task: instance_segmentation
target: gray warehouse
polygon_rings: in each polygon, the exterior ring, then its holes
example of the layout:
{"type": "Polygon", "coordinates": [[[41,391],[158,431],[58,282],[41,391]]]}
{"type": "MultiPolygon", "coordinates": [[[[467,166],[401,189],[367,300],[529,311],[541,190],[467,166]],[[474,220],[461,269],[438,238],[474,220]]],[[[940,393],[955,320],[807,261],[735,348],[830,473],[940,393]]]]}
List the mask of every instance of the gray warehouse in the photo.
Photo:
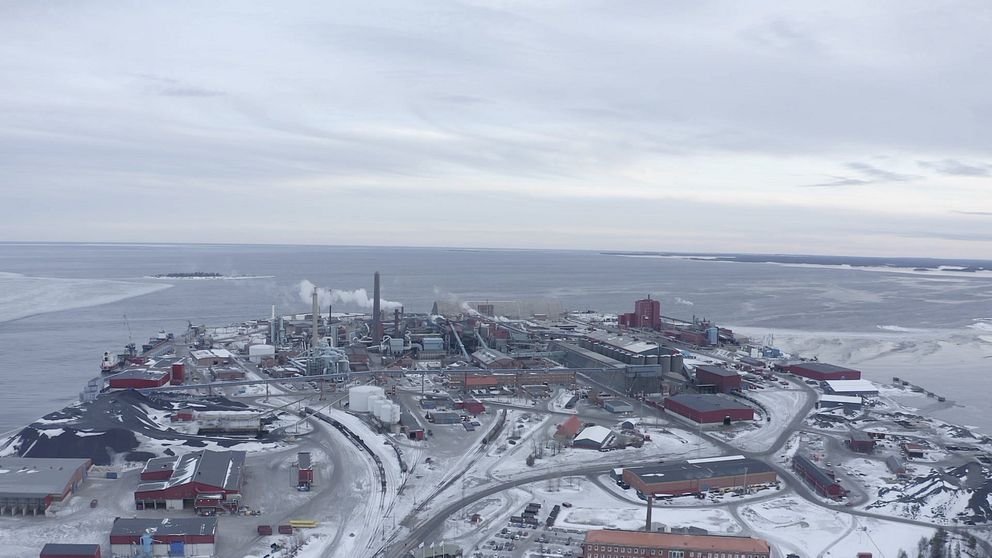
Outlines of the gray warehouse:
{"type": "Polygon", "coordinates": [[[91,459],[81,458],[39,458],[5,457],[0,460],[0,514],[23,515],[33,515],[44,514],[46,509],[55,502],[59,502],[70,496],[87,476],[92,463],[91,459]]]}

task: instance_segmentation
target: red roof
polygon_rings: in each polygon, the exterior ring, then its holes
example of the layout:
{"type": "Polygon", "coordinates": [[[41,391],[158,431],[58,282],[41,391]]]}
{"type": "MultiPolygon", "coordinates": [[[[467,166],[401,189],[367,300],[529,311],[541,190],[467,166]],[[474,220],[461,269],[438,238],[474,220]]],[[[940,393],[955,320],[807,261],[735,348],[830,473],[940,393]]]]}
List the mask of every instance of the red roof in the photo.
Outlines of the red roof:
{"type": "Polygon", "coordinates": [[[754,553],[769,553],[770,549],[768,544],[765,540],[742,537],[698,535],[685,535],[668,533],[613,530],[595,530],[587,532],[585,544],[603,544],[661,548],[670,549],[689,549],[707,551],[720,551],[754,553]]]}
{"type": "Polygon", "coordinates": [[[572,437],[576,436],[579,431],[582,427],[582,423],[577,416],[570,416],[565,422],[558,426],[557,432],[559,435],[572,437]]]}

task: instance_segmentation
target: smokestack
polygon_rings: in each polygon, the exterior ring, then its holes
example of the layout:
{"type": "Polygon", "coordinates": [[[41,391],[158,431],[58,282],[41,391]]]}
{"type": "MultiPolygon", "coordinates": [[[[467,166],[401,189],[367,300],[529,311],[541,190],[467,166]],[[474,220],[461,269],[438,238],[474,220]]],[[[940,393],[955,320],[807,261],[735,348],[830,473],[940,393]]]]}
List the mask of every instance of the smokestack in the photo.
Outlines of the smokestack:
{"type": "Polygon", "coordinates": [[[399,336],[400,332],[400,309],[395,307],[394,312],[394,325],[395,335],[399,336]]]}
{"type": "Polygon", "coordinates": [[[373,303],[373,325],[372,329],[373,335],[373,341],[379,341],[382,337],[381,315],[380,306],[380,275],[378,271],[374,272],[373,303]]]}
{"type": "Polygon", "coordinates": [[[647,509],[645,529],[646,532],[652,532],[652,512],[653,498],[653,494],[646,494],[647,504],[647,509]]]}
{"type": "Polygon", "coordinates": [[[329,340],[330,347],[336,347],[337,337],[337,328],[335,325],[332,330],[332,314],[333,306],[329,304],[328,308],[329,310],[327,325],[327,336],[329,336],[330,342],[329,340]]]}
{"type": "Polygon", "coordinates": [[[312,294],[312,348],[315,350],[318,345],[318,327],[319,309],[317,288],[315,287],[312,294]]]}

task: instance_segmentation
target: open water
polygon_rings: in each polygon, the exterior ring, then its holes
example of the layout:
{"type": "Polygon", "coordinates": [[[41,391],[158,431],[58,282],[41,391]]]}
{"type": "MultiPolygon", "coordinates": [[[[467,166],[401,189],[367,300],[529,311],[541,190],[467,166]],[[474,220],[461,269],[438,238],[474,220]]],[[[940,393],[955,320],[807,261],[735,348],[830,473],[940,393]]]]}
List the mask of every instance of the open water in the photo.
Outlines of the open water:
{"type": "MultiPolygon", "coordinates": [[[[619,312],[632,310],[633,300],[649,294],[661,300],[664,315],[686,318],[705,317],[761,338],[773,333],[776,344],[829,362],[861,368],[869,379],[888,381],[893,374],[912,380],[949,397],[956,404],[936,416],[992,432],[987,400],[992,384],[992,278],[981,273],[932,274],[854,269],[838,266],[626,256],[577,251],[476,250],[425,248],[187,245],[10,244],[0,246],[0,433],[17,428],[75,399],[84,382],[98,373],[100,355],[106,350],[119,351],[129,339],[126,314],[134,340],[139,344],[161,329],[182,333],[189,322],[218,325],[267,316],[274,304],[280,313],[306,312],[310,305],[300,297],[300,281],[307,280],[322,287],[350,291],[363,288],[371,293],[373,271],[382,272],[382,297],[402,303],[409,312],[427,312],[435,299],[463,300],[557,298],[569,309],[619,312]],[[237,280],[150,280],[153,274],[195,271],[257,277],[237,280]]],[[[362,311],[363,297],[355,296],[334,311],[362,311]]]]}

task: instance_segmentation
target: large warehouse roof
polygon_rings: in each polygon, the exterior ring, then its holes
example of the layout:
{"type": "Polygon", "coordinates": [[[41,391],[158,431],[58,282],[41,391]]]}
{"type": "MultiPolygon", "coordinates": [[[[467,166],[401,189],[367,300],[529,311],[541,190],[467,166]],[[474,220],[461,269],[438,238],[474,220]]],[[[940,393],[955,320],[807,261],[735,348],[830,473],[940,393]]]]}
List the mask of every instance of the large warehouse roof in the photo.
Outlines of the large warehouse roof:
{"type": "Polygon", "coordinates": [[[79,469],[88,467],[90,460],[82,458],[44,458],[2,457],[0,461],[0,494],[11,496],[40,497],[57,494],[61,496],[72,481],[75,474],[79,469]]]}
{"type": "Polygon", "coordinates": [[[627,469],[647,484],[701,479],[773,472],[772,468],[763,462],[754,459],[737,456],[727,459],[704,459],[631,468],[627,469]]]}
{"type": "Polygon", "coordinates": [[[827,380],[826,383],[830,391],[834,393],[878,393],[878,388],[873,384],[866,380],[827,380]]]}
{"type": "Polygon", "coordinates": [[[232,451],[216,452],[208,450],[203,450],[183,455],[176,464],[170,479],[159,482],[140,483],[135,491],[140,492],[162,490],[192,482],[196,482],[206,485],[231,491],[236,491],[240,489],[246,454],[244,451],[232,451]]]}
{"type": "Polygon", "coordinates": [[[790,366],[820,373],[849,372],[858,372],[857,370],[821,362],[803,362],[790,365],[790,366]]]}
{"type": "Polygon", "coordinates": [[[685,535],[669,533],[611,530],[594,530],[587,532],[585,544],[602,544],[677,549],[681,548],[708,551],[728,551],[734,553],[760,553],[767,554],[770,550],[768,543],[763,540],[745,537],[705,535],[685,535]]]}
{"type": "Polygon", "coordinates": [[[217,527],[217,517],[197,517],[195,518],[118,518],[114,521],[110,535],[114,537],[119,536],[143,536],[147,530],[151,530],[156,535],[162,536],[169,535],[215,535],[217,527]]]}
{"type": "Polygon", "coordinates": [[[696,367],[696,371],[703,371],[712,374],[724,377],[738,377],[740,374],[736,371],[725,368],[721,366],[705,365],[700,365],[696,367]]]}
{"type": "Polygon", "coordinates": [[[721,410],[746,409],[751,409],[748,406],[722,395],[716,394],[680,394],[669,397],[668,399],[697,411],[702,412],[721,410]]]}
{"type": "Polygon", "coordinates": [[[586,440],[602,445],[608,438],[612,432],[610,429],[599,425],[595,425],[584,428],[575,438],[573,442],[577,443],[586,440]]]}

